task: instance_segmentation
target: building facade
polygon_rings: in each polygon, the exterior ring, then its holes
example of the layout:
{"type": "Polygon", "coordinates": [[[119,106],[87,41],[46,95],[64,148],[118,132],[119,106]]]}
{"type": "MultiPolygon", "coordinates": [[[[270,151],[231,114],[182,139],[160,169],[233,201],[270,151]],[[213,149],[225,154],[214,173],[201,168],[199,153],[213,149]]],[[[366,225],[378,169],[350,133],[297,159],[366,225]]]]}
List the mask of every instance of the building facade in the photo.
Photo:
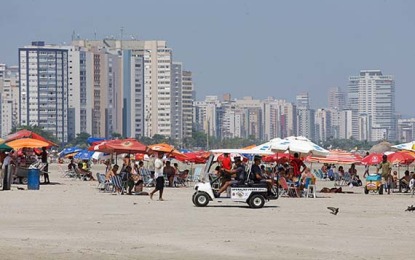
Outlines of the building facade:
{"type": "Polygon", "coordinates": [[[27,46],[23,48],[19,48],[18,54],[19,58],[19,86],[20,90],[19,95],[20,97],[19,112],[20,125],[25,125],[38,126],[51,133],[60,141],[66,142],[68,138],[67,126],[68,92],[68,52],[67,48],[57,46],[47,45],[43,42],[32,42],[32,46],[27,46]]]}

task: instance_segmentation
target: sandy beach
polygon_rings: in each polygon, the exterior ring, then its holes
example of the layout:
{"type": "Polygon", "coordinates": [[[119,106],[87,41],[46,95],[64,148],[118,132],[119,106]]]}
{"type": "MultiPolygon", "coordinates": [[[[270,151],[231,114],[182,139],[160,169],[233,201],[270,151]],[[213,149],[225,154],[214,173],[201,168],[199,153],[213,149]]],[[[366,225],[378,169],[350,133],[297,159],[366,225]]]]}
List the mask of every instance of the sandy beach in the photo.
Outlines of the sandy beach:
{"type": "MultiPolygon", "coordinates": [[[[246,204],[238,204],[227,201],[220,203],[210,203],[206,208],[197,208],[192,203],[193,187],[165,189],[165,201],[150,200],[149,196],[115,195],[98,191],[96,182],[79,181],[61,177],[56,164],[50,166],[52,185],[40,185],[40,190],[28,190],[26,185],[12,185],[12,190],[0,192],[0,259],[7,259],[279,259],[413,259],[415,252],[413,241],[415,233],[413,227],[415,212],[404,212],[408,205],[415,204],[415,200],[410,194],[396,193],[388,195],[364,194],[361,187],[355,188],[343,187],[347,192],[352,190],[353,194],[328,194],[318,193],[318,199],[281,198],[267,203],[263,209],[249,209],[246,204]],[[340,207],[340,212],[336,216],[329,213],[328,206],[340,207]],[[19,186],[26,190],[17,190],[19,186]]],[[[332,187],[332,181],[318,181],[317,188],[332,187]]],[[[93,167],[94,173],[104,170],[100,165],[93,167]]]]}

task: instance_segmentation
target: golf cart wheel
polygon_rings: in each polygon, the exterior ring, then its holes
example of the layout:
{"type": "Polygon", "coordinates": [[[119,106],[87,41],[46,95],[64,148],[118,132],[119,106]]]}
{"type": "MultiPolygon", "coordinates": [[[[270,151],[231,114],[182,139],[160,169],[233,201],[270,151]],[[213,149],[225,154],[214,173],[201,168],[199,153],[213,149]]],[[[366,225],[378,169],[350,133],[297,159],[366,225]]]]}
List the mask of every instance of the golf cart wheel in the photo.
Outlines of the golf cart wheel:
{"type": "Polygon", "coordinates": [[[207,206],[209,202],[209,198],[207,194],[203,193],[197,193],[194,198],[194,204],[198,207],[203,207],[207,206]]]}
{"type": "Polygon", "coordinates": [[[196,204],[195,199],[195,198],[197,194],[197,192],[195,192],[192,196],[192,200],[193,204],[196,204]]]}
{"type": "Polygon", "coordinates": [[[248,203],[251,208],[261,208],[263,207],[265,203],[265,199],[262,195],[258,194],[255,194],[251,196],[248,203]]]}
{"type": "Polygon", "coordinates": [[[28,178],[27,177],[24,177],[20,178],[19,182],[22,184],[27,185],[28,181],[28,178]]]}
{"type": "Polygon", "coordinates": [[[379,195],[382,195],[383,193],[383,186],[382,184],[379,188],[379,192],[378,190],[379,195]]]}
{"type": "Polygon", "coordinates": [[[364,188],[364,193],[367,194],[369,193],[369,189],[368,191],[367,187],[364,188]]]}

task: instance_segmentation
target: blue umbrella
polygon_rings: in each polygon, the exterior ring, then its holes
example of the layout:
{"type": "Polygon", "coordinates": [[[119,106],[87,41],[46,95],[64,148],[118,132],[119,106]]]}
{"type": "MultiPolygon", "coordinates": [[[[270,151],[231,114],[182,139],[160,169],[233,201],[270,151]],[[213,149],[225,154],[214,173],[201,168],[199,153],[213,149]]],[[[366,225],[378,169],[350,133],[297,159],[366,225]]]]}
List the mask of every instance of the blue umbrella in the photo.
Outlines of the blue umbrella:
{"type": "Polygon", "coordinates": [[[76,159],[86,160],[90,160],[92,156],[94,153],[94,151],[82,150],[81,151],[77,153],[74,157],[76,159]]]}
{"type": "Polygon", "coordinates": [[[66,148],[62,150],[59,154],[59,158],[61,158],[69,154],[77,153],[78,152],[82,151],[82,148],[76,147],[68,147],[70,148],[66,148]]]}
{"type": "Polygon", "coordinates": [[[101,141],[105,141],[106,140],[105,138],[95,137],[90,137],[87,139],[87,143],[90,145],[92,145],[92,143],[93,143],[101,141]]]}

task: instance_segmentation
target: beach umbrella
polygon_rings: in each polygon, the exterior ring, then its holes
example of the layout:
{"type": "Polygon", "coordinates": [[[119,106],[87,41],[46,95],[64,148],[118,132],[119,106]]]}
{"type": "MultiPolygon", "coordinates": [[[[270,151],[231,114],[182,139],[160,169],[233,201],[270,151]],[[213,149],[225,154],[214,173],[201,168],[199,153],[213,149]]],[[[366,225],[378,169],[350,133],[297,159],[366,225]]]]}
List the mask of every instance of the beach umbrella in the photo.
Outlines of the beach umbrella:
{"type": "Polygon", "coordinates": [[[186,159],[186,155],[175,149],[174,146],[164,143],[161,143],[157,144],[149,145],[150,150],[154,152],[160,152],[167,153],[165,154],[169,157],[179,157],[185,159],[186,159]]]}
{"type": "Polygon", "coordinates": [[[391,147],[396,149],[403,150],[415,151],[415,141],[410,142],[406,143],[405,143],[391,146],[391,147]]]}
{"type": "Polygon", "coordinates": [[[90,151],[98,151],[106,153],[114,153],[119,154],[126,153],[130,154],[141,153],[147,153],[149,150],[147,146],[139,142],[135,139],[131,138],[127,139],[120,139],[110,140],[104,141],[96,145],[91,146],[87,149],[90,151]]]}
{"type": "Polygon", "coordinates": [[[60,158],[72,155],[74,155],[84,149],[77,147],[68,147],[70,148],[66,148],[62,150],[62,151],[58,153],[59,157],[60,158]]]}
{"type": "Polygon", "coordinates": [[[288,162],[294,158],[292,154],[286,153],[275,153],[275,154],[262,157],[262,161],[266,163],[268,163],[275,162],[279,164],[283,164],[288,162]]]}
{"type": "Polygon", "coordinates": [[[180,156],[176,158],[176,157],[174,158],[182,162],[185,162],[199,164],[205,164],[208,159],[210,155],[210,152],[202,151],[194,151],[196,152],[191,152],[185,153],[185,156],[187,157],[180,157],[180,156]]]}
{"type": "Polygon", "coordinates": [[[48,147],[49,145],[50,144],[46,142],[41,140],[30,138],[21,138],[23,139],[19,139],[7,142],[6,144],[16,150],[23,148],[35,148],[48,147]]]}
{"type": "Polygon", "coordinates": [[[328,155],[325,157],[317,157],[310,155],[305,158],[305,161],[311,163],[315,162],[319,163],[340,164],[356,164],[361,162],[362,158],[360,155],[349,152],[342,150],[330,150],[328,155]]]}
{"type": "Polygon", "coordinates": [[[101,142],[107,140],[104,138],[94,137],[90,137],[87,139],[87,143],[90,145],[97,144],[101,142]]]}
{"type": "Polygon", "coordinates": [[[382,162],[382,160],[383,154],[379,153],[372,153],[362,159],[361,163],[365,165],[376,165],[382,162]]]}
{"type": "Polygon", "coordinates": [[[94,153],[94,151],[82,150],[78,152],[74,157],[75,159],[86,160],[90,160],[92,156],[94,153]]]}
{"type": "Polygon", "coordinates": [[[311,154],[318,157],[325,157],[330,152],[323,148],[312,142],[308,139],[304,137],[300,136],[296,137],[292,136],[271,143],[271,151],[278,152],[283,152],[287,151],[291,153],[307,154],[311,154]]]}
{"type": "Polygon", "coordinates": [[[408,165],[415,161],[415,155],[413,152],[401,151],[399,152],[395,152],[388,155],[388,161],[393,164],[408,165]]]}
{"type": "Polygon", "coordinates": [[[25,129],[24,129],[12,134],[7,136],[5,140],[5,142],[8,142],[19,139],[28,138],[40,140],[46,142],[47,144],[45,147],[49,148],[53,146],[57,146],[57,144],[56,144],[51,141],[50,141],[36,133],[25,129]]]}
{"type": "Polygon", "coordinates": [[[13,148],[8,145],[4,143],[1,143],[0,146],[0,152],[7,152],[12,150],[13,148]]]}

